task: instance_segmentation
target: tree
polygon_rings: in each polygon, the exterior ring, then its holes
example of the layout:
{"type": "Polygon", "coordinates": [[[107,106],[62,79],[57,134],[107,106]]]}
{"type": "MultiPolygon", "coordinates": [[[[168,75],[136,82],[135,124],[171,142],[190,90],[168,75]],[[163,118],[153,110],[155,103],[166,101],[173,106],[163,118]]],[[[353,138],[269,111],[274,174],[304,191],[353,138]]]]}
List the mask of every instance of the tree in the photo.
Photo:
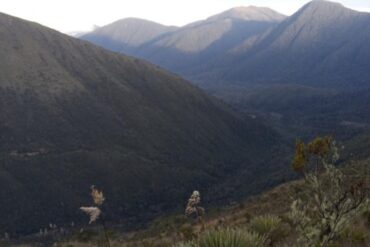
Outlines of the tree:
{"type": "Polygon", "coordinates": [[[335,142],[329,137],[318,137],[306,145],[302,141],[298,141],[296,145],[296,152],[292,164],[294,170],[303,174],[304,178],[303,192],[299,196],[292,204],[290,216],[294,225],[300,236],[297,241],[299,246],[319,247],[325,247],[338,238],[340,232],[349,225],[352,218],[357,213],[366,205],[367,199],[365,182],[361,180],[353,180],[339,169],[334,166],[339,157],[335,142]]]}

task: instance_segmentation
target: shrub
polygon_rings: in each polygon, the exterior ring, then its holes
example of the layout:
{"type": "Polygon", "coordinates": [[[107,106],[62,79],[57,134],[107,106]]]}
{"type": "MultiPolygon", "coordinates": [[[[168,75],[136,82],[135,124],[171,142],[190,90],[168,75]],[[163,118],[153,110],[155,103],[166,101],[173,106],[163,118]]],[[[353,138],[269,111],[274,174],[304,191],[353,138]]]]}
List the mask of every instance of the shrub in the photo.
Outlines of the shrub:
{"type": "Polygon", "coordinates": [[[199,247],[261,247],[264,245],[265,239],[256,233],[254,233],[237,229],[226,228],[226,229],[213,230],[206,232],[200,236],[199,243],[199,247]]]}
{"type": "Polygon", "coordinates": [[[333,164],[339,158],[335,144],[331,139],[327,138],[317,138],[306,146],[302,143],[296,146],[296,154],[293,160],[293,167],[305,168],[303,169],[296,169],[304,174],[305,183],[301,195],[292,203],[290,216],[294,226],[300,236],[297,241],[300,246],[315,246],[326,247],[333,243],[339,236],[341,230],[351,225],[351,220],[364,208],[366,201],[365,185],[363,181],[353,181],[340,170],[336,168],[333,164]],[[302,163],[296,164],[298,159],[302,163]],[[299,158],[304,156],[304,160],[299,158]]]}
{"type": "Polygon", "coordinates": [[[252,230],[257,233],[261,236],[265,236],[266,237],[268,241],[270,246],[274,246],[277,242],[279,242],[287,237],[288,233],[287,225],[281,222],[283,221],[279,217],[272,215],[262,215],[264,216],[259,216],[253,219],[252,220],[250,224],[252,230]]]}

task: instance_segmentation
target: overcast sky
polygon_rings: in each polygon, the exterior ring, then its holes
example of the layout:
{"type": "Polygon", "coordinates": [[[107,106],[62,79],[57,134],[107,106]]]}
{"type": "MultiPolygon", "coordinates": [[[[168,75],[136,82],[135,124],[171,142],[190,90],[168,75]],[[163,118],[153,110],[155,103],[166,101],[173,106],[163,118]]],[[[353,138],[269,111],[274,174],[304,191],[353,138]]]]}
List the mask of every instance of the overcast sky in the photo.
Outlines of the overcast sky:
{"type": "MultiPolygon", "coordinates": [[[[158,22],[163,24],[180,26],[194,21],[199,20],[233,7],[240,6],[249,6],[249,5],[269,7],[287,15],[292,14],[310,0],[180,0],[182,1],[174,0],[0,0],[0,12],[5,13],[36,22],[63,32],[84,31],[91,30],[94,25],[101,26],[122,18],[131,17],[138,17],[158,22]]],[[[353,9],[370,12],[370,0],[337,0],[346,6],[353,9]]]]}

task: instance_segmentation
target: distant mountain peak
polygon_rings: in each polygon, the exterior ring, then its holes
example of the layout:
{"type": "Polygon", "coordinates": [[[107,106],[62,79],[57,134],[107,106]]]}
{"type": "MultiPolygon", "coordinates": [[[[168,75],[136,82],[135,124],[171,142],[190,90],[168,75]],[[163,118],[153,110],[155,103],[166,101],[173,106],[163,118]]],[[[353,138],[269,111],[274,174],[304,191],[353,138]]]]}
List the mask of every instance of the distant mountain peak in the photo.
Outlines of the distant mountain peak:
{"type": "Polygon", "coordinates": [[[339,3],[330,1],[322,0],[313,0],[305,5],[300,9],[293,15],[287,19],[287,23],[294,24],[302,27],[306,25],[312,25],[316,26],[316,30],[318,30],[326,26],[326,27],[342,25],[345,26],[354,21],[358,16],[362,15],[360,12],[350,9],[339,3]]]}
{"type": "Polygon", "coordinates": [[[154,25],[159,26],[166,27],[165,25],[152,21],[136,17],[126,17],[128,18],[123,18],[116,21],[108,25],[123,24],[140,25],[138,24],[154,25]]]}
{"type": "Polygon", "coordinates": [[[322,0],[313,0],[302,7],[297,13],[298,14],[302,13],[303,12],[322,13],[329,15],[327,16],[332,16],[341,11],[351,11],[355,12],[356,11],[347,8],[343,5],[339,3],[330,1],[322,0]]]}
{"type": "Polygon", "coordinates": [[[177,28],[173,26],[168,26],[152,21],[140,18],[132,17],[126,17],[128,18],[123,18],[118,20],[114,22],[101,27],[96,28],[95,31],[105,30],[109,29],[113,29],[136,28],[146,27],[158,29],[173,29],[177,28]]]}
{"type": "Polygon", "coordinates": [[[341,3],[325,0],[312,0],[312,1],[306,4],[306,5],[311,6],[317,6],[315,7],[324,6],[331,6],[344,7],[341,3]]]}
{"type": "Polygon", "coordinates": [[[124,18],[99,28],[95,29],[94,31],[82,36],[82,39],[84,39],[103,46],[108,45],[111,50],[117,51],[121,51],[123,48],[123,46],[127,46],[131,48],[139,46],[159,36],[177,29],[177,27],[171,26],[167,26],[151,21],[139,18],[130,17],[128,18],[124,18]]]}
{"type": "Polygon", "coordinates": [[[249,7],[244,6],[240,6],[225,11],[219,14],[210,17],[206,20],[212,20],[210,21],[221,19],[239,19],[249,21],[279,21],[283,20],[286,16],[266,7],[248,6],[249,7]]]}

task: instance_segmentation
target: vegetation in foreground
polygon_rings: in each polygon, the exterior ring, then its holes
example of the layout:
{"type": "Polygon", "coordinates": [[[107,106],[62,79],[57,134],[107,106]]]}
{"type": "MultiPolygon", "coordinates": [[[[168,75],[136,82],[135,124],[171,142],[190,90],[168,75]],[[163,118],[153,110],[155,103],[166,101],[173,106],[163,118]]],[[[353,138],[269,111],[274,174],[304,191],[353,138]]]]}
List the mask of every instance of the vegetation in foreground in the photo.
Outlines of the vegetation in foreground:
{"type": "MultiPolygon", "coordinates": [[[[334,166],[339,157],[335,143],[328,137],[314,139],[308,145],[298,140],[292,164],[293,169],[301,175],[303,179],[280,186],[270,192],[251,199],[244,203],[236,204],[222,210],[211,210],[205,214],[205,210],[201,206],[201,199],[199,191],[194,191],[189,199],[185,212],[185,216],[174,216],[155,221],[147,230],[117,235],[103,228],[105,234],[96,234],[99,228],[91,229],[90,236],[86,237],[88,230],[76,234],[75,241],[56,244],[58,246],[72,246],[81,247],[85,246],[158,247],[263,247],[284,246],[317,247],[335,247],[370,246],[370,222],[368,160],[349,165],[339,169],[334,166]],[[86,239],[81,238],[85,234],[86,239]]],[[[102,193],[93,187],[92,196],[97,207],[102,205],[105,199],[102,193]]],[[[92,219],[90,214],[90,222],[102,220],[98,218],[92,219]]]]}

